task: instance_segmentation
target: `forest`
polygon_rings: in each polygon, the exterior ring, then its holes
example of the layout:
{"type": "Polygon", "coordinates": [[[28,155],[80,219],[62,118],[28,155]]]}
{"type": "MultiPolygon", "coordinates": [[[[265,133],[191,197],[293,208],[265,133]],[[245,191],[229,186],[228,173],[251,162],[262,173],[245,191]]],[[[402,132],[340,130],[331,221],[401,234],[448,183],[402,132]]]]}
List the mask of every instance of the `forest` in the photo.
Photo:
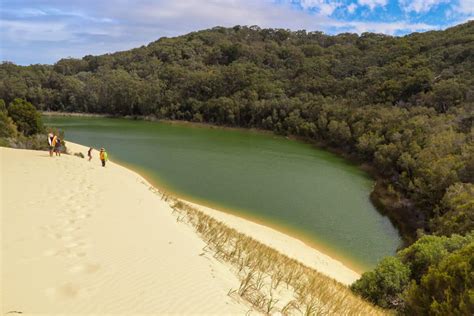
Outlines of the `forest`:
{"type": "Polygon", "coordinates": [[[41,111],[65,111],[200,122],[223,126],[264,129],[283,135],[290,135],[336,150],[340,153],[371,166],[378,181],[371,198],[400,229],[408,243],[396,256],[383,259],[375,269],[366,273],[351,287],[355,292],[376,304],[408,314],[473,314],[474,308],[474,20],[442,31],[433,31],[397,37],[373,33],[326,35],[321,32],[293,31],[282,29],[264,29],[254,26],[217,27],[173,38],[163,38],[136,49],[97,56],[88,55],[81,59],[65,58],[52,65],[19,66],[9,62],[0,64],[0,99],[5,100],[4,113],[11,112],[15,104],[28,101],[41,111]]]}

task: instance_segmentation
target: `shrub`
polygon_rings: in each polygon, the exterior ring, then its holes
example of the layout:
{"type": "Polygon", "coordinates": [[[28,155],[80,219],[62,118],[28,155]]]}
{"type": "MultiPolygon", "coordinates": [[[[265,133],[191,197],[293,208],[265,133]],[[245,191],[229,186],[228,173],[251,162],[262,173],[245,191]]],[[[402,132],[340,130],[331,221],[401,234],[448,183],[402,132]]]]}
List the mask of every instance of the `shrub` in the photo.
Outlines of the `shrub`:
{"type": "MultiPolygon", "coordinates": [[[[431,303],[446,306],[440,307],[439,311],[451,308],[451,313],[444,313],[444,315],[460,314],[455,308],[461,309],[460,304],[467,304],[465,296],[467,292],[463,288],[469,288],[471,297],[474,297],[474,293],[472,281],[460,272],[452,271],[443,271],[449,268],[445,267],[447,259],[474,242],[474,232],[466,236],[454,235],[450,237],[440,236],[424,236],[412,245],[401,251],[394,257],[385,257],[374,270],[363,274],[361,278],[352,285],[351,290],[381,307],[398,309],[414,315],[431,313],[436,314],[435,310],[430,310],[431,303]],[[438,283],[435,279],[441,275],[448,277],[449,273],[457,275],[448,278],[459,277],[457,286],[441,279],[438,283]],[[434,295],[435,288],[438,292],[439,296],[427,297],[418,297],[423,289],[432,290],[430,295],[434,295]],[[459,304],[458,308],[448,304],[459,304]],[[447,300],[436,301],[437,297],[447,300]],[[428,304],[429,299],[435,300],[428,304]],[[405,300],[409,301],[406,307],[405,300]],[[440,293],[445,293],[443,297],[440,293]]],[[[465,263],[466,267],[472,270],[472,263],[465,263]]],[[[470,256],[474,258],[474,254],[472,250],[470,256]]],[[[470,304],[474,304],[473,300],[470,304]]]]}
{"type": "Polygon", "coordinates": [[[28,136],[43,132],[44,129],[40,113],[36,111],[35,107],[31,103],[21,99],[17,98],[12,102],[11,102],[8,108],[8,115],[12,118],[13,122],[17,125],[19,131],[23,133],[26,136],[28,136]]]}
{"type": "Polygon", "coordinates": [[[15,125],[12,119],[8,116],[6,112],[0,111],[0,137],[3,138],[8,138],[13,137],[17,134],[17,130],[15,125]]]}
{"type": "Polygon", "coordinates": [[[469,233],[474,227],[474,184],[470,183],[455,183],[448,188],[441,201],[438,211],[438,216],[431,221],[431,226],[436,233],[442,235],[449,235],[453,233],[462,234],[469,233]]]}
{"type": "Polygon", "coordinates": [[[5,112],[7,111],[5,101],[2,99],[0,99],[0,112],[5,112]]]}
{"type": "Polygon", "coordinates": [[[29,136],[25,136],[21,134],[18,137],[10,139],[9,145],[13,148],[27,149],[36,150],[48,150],[49,146],[48,147],[47,136],[43,134],[37,134],[29,136]]]}
{"type": "Polygon", "coordinates": [[[463,237],[458,235],[454,235],[450,238],[437,236],[424,236],[415,243],[397,254],[401,259],[401,260],[409,266],[411,271],[411,278],[417,282],[419,282],[423,276],[427,273],[430,267],[438,265],[441,260],[448,255],[464,246],[468,242],[473,240],[473,235],[463,237]]]}
{"type": "MultiPolygon", "coordinates": [[[[3,99],[0,99],[0,138],[8,138],[13,137],[17,134],[17,130],[15,125],[13,121],[8,115],[5,103],[3,99]]],[[[8,141],[4,140],[4,143],[8,143],[8,141]]]]}
{"type": "Polygon", "coordinates": [[[409,284],[410,270],[406,265],[402,263],[400,259],[396,257],[386,257],[380,262],[374,270],[364,273],[361,278],[351,285],[351,289],[356,293],[360,295],[364,298],[384,308],[395,308],[399,306],[402,300],[401,295],[406,286],[409,284]]]}
{"type": "Polygon", "coordinates": [[[474,315],[474,241],[472,241],[460,249],[443,258],[439,265],[433,266],[428,270],[427,274],[423,276],[420,283],[412,282],[405,295],[406,307],[405,314],[414,315],[474,315]]]}

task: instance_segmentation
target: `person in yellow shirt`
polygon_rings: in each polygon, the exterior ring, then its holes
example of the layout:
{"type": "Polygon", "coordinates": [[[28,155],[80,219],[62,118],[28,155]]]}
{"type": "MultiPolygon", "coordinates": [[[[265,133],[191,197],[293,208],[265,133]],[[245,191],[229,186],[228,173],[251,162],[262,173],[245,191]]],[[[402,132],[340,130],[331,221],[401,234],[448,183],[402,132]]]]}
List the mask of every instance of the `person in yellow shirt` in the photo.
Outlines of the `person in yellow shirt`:
{"type": "Polygon", "coordinates": [[[54,147],[54,151],[56,155],[57,156],[61,156],[61,141],[59,137],[55,136],[55,141],[53,140],[54,144],[55,143],[54,147]]]}
{"type": "Polygon", "coordinates": [[[106,150],[105,152],[104,148],[101,148],[100,153],[100,159],[102,163],[102,165],[104,168],[107,160],[108,160],[108,156],[106,150]]]}

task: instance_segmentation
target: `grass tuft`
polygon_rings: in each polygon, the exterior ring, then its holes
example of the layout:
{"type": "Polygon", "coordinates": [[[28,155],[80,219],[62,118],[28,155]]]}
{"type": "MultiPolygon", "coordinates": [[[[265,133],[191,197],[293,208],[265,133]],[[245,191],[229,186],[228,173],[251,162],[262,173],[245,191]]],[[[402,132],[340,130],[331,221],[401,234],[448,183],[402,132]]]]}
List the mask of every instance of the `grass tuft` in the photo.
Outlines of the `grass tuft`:
{"type": "Polygon", "coordinates": [[[178,221],[191,225],[206,243],[203,250],[210,253],[217,259],[232,264],[241,282],[238,289],[230,289],[228,295],[232,297],[238,297],[246,301],[256,310],[265,314],[300,315],[386,315],[390,312],[373,305],[352,293],[348,287],[289,257],[241,233],[182,201],[153,188],[153,192],[161,194],[162,198],[170,204],[178,221]]]}

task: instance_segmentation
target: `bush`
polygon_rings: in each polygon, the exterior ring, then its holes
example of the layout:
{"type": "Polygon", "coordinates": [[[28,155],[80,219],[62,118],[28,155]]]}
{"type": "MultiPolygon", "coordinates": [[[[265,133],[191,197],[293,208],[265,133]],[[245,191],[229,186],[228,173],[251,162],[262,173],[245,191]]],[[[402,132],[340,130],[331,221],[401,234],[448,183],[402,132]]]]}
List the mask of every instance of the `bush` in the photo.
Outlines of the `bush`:
{"type": "MultiPolygon", "coordinates": [[[[15,125],[13,121],[8,115],[5,103],[3,99],[0,99],[0,138],[8,138],[13,137],[17,134],[17,130],[15,125]]],[[[5,143],[8,143],[8,141],[4,140],[5,143]]]]}
{"type": "Polygon", "coordinates": [[[8,108],[8,114],[21,132],[26,136],[28,136],[43,132],[44,129],[40,113],[36,111],[36,109],[31,103],[21,99],[17,98],[12,102],[11,102],[8,108]]]}
{"type": "Polygon", "coordinates": [[[419,282],[423,276],[427,273],[430,267],[438,265],[443,258],[462,247],[467,243],[473,240],[473,235],[469,235],[464,237],[457,235],[453,235],[452,238],[435,236],[424,236],[415,243],[398,254],[402,261],[410,267],[411,273],[411,278],[417,282],[419,282]]]}
{"type": "Polygon", "coordinates": [[[10,144],[9,146],[13,148],[25,149],[38,150],[49,150],[49,146],[47,140],[47,136],[43,134],[37,134],[29,136],[25,136],[20,134],[18,137],[10,139],[10,144]]]}
{"type": "MultiPolygon", "coordinates": [[[[450,313],[443,313],[439,315],[454,315],[463,313],[457,313],[455,308],[461,309],[460,304],[466,304],[466,293],[465,287],[469,288],[471,297],[474,297],[473,282],[459,271],[443,271],[449,268],[445,267],[447,258],[451,257],[462,249],[466,250],[469,245],[474,243],[474,232],[466,236],[454,235],[450,237],[440,236],[424,236],[412,245],[401,251],[394,257],[385,257],[374,270],[363,274],[361,278],[350,287],[353,291],[377,305],[387,308],[395,308],[402,311],[406,309],[409,315],[428,314],[436,314],[435,310],[430,310],[431,303],[446,305],[439,310],[452,308],[450,313]],[[441,293],[447,293],[443,300],[429,303],[430,297],[418,297],[425,290],[431,290],[431,295],[438,294],[431,299],[441,298],[441,293]],[[438,283],[435,279],[444,274],[450,281],[441,279],[438,283]],[[454,280],[455,276],[449,276],[449,273],[455,274],[460,279],[454,280]],[[459,285],[448,283],[452,281],[459,285]],[[404,301],[408,301],[407,306],[404,301]],[[453,306],[448,304],[458,304],[453,306]]],[[[463,263],[466,267],[472,270],[472,263],[463,263]]],[[[471,251],[470,256],[474,258],[474,251],[471,251]]],[[[473,300],[470,304],[474,304],[473,300]]]]}
{"type": "Polygon", "coordinates": [[[15,125],[13,121],[10,117],[9,118],[6,112],[4,112],[0,111],[0,138],[8,138],[13,137],[17,134],[17,130],[15,125]]]}
{"type": "Polygon", "coordinates": [[[374,270],[364,273],[361,278],[351,285],[351,289],[356,293],[375,304],[385,308],[396,308],[401,304],[402,300],[401,294],[407,285],[409,284],[410,270],[406,265],[402,263],[400,259],[396,257],[386,257],[380,262],[374,270]]]}
{"type": "Polygon", "coordinates": [[[405,295],[406,307],[405,314],[412,315],[474,315],[474,241],[472,241],[460,249],[443,258],[439,265],[430,267],[428,273],[423,276],[420,283],[412,282],[405,295]]]}
{"type": "Polygon", "coordinates": [[[448,236],[454,233],[461,234],[465,234],[470,232],[474,226],[474,184],[470,183],[455,183],[448,188],[441,201],[438,211],[438,216],[433,219],[430,224],[435,233],[448,236]]]}
{"type": "Polygon", "coordinates": [[[4,138],[1,138],[0,136],[0,147],[11,147],[10,141],[8,139],[4,138]]]}

